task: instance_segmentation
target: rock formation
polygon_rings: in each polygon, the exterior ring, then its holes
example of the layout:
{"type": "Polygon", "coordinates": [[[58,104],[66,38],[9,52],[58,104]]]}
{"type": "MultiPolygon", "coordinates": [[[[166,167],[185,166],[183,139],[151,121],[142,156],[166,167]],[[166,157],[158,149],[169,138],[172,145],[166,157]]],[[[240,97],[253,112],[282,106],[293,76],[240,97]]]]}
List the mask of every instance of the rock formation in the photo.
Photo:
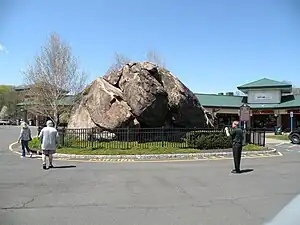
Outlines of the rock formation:
{"type": "Polygon", "coordinates": [[[203,108],[194,94],[177,78],[172,73],[149,62],[135,62],[126,64],[123,68],[116,73],[107,74],[102,78],[97,78],[84,92],[80,103],[73,111],[68,127],[71,128],[84,128],[99,127],[105,129],[112,130],[116,128],[127,127],[182,127],[190,128],[194,127],[201,128],[206,126],[211,123],[208,112],[203,108]]]}

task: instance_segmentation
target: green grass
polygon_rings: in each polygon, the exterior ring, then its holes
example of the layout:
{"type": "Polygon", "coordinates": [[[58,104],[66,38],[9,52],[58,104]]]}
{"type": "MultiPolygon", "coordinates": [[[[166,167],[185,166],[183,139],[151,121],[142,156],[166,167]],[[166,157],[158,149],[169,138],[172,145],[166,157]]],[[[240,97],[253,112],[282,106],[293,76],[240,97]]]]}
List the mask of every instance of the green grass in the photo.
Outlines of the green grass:
{"type": "Polygon", "coordinates": [[[70,148],[63,148],[57,149],[57,153],[67,154],[86,155],[138,155],[157,154],[166,154],[187,153],[198,153],[201,151],[197,149],[188,149],[172,148],[164,147],[166,148],[159,147],[155,148],[155,147],[152,148],[147,148],[143,149],[141,148],[121,149],[90,149],[70,148]]]}
{"type": "Polygon", "coordinates": [[[285,140],[289,141],[289,139],[288,135],[267,135],[266,138],[274,139],[279,140],[285,140]]]}
{"type": "MultiPolygon", "coordinates": [[[[84,147],[60,147],[57,149],[57,153],[67,154],[86,155],[135,155],[158,154],[165,154],[188,153],[198,153],[202,151],[200,149],[186,148],[181,148],[175,145],[179,143],[170,143],[164,142],[164,147],[160,147],[162,143],[157,142],[153,142],[142,144],[135,142],[117,142],[111,143],[105,142],[103,143],[97,143],[97,147],[91,148],[93,147],[82,148],[84,147]],[[117,148],[118,145],[124,148],[117,148]],[[110,147],[114,146],[114,148],[110,147]]],[[[243,151],[260,151],[264,147],[250,144],[243,147],[243,151]]],[[[29,145],[33,149],[40,149],[40,143],[37,138],[33,138],[29,145]]]]}
{"type": "Polygon", "coordinates": [[[264,149],[265,147],[252,144],[248,144],[248,145],[243,146],[243,150],[246,151],[260,151],[264,149]]]}

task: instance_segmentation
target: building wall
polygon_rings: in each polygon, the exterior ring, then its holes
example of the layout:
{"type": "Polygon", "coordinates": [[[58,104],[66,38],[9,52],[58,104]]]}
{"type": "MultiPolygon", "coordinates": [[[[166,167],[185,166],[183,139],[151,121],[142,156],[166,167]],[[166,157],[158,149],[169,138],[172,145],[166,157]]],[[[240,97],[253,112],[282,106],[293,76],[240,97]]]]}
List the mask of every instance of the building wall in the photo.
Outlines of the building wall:
{"type": "Polygon", "coordinates": [[[265,90],[267,91],[261,90],[249,90],[248,93],[248,103],[266,103],[264,104],[271,103],[280,103],[281,101],[281,91],[279,90],[273,89],[275,90],[265,90]]]}

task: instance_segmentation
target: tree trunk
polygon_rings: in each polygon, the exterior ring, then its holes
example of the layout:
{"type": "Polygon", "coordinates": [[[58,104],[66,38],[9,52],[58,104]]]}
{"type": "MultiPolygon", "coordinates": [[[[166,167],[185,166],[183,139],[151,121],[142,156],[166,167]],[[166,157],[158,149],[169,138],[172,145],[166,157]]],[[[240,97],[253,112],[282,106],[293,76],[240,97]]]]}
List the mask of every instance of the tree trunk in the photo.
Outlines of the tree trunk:
{"type": "Polygon", "coordinates": [[[53,120],[54,124],[54,127],[57,128],[59,124],[59,115],[57,110],[54,110],[54,118],[53,116],[54,122],[53,120]]]}

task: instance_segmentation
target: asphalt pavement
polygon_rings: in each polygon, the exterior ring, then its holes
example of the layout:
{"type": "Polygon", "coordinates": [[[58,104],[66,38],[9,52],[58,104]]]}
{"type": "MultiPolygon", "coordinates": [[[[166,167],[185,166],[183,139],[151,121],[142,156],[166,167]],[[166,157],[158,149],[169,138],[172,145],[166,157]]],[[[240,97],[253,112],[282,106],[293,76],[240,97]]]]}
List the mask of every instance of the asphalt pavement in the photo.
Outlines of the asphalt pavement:
{"type": "Polygon", "coordinates": [[[16,127],[0,127],[0,225],[7,225],[54,225],[109,225],[113,224],[128,225],[196,225],[257,225],[264,224],[272,219],[291,201],[297,196],[300,190],[300,146],[292,146],[288,143],[271,143],[284,155],[278,157],[247,159],[242,160],[242,169],[253,169],[253,171],[241,174],[229,174],[232,167],[232,161],[228,160],[173,162],[155,162],[141,163],[137,162],[119,163],[54,161],[57,168],[45,171],[41,169],[41,160],[27,158],[23,159],[8,150],[8,145],[16,140],[20,129],[16,127]]]}

